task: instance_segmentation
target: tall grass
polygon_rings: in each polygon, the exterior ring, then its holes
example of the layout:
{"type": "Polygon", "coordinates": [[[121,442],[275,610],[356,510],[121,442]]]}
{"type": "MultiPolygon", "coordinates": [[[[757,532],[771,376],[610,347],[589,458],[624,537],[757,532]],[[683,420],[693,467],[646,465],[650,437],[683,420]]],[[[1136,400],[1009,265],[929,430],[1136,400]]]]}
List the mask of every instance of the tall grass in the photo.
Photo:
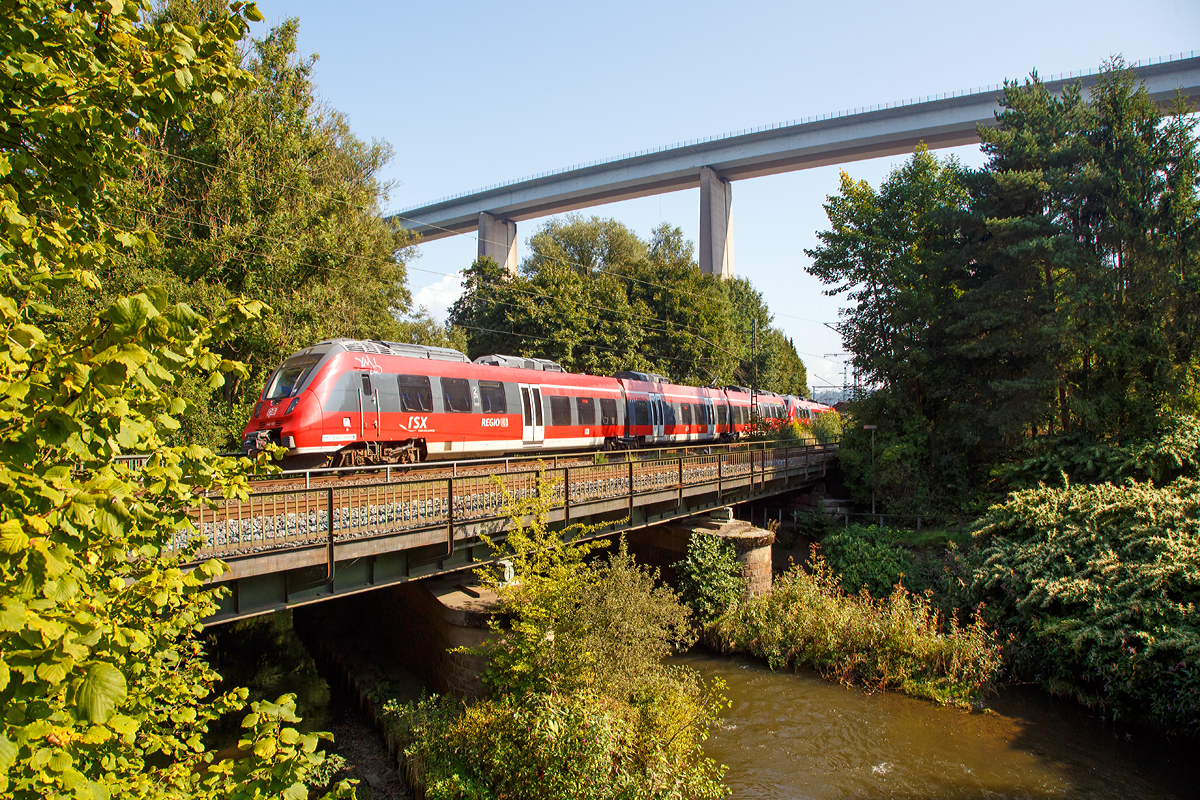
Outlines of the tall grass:
{"type": "Polygon", "coordinates": [[[954,617],[946,621],[925,597],[897,587],[889,596],[877,599],[866,592],[850,596],[822,558],[814,558],[811,574],[796,566],[777,578],[771,594],[748,600],[708,628],[708,640],[726,652],[743,652],[765,659],[772,669],[812,667],[827,679],[864,687],[869,691],[896,690],[943,704],[970,708],[993,680],[1001,664],[1001,650],[980,618],[963,627],[954,617]]]}

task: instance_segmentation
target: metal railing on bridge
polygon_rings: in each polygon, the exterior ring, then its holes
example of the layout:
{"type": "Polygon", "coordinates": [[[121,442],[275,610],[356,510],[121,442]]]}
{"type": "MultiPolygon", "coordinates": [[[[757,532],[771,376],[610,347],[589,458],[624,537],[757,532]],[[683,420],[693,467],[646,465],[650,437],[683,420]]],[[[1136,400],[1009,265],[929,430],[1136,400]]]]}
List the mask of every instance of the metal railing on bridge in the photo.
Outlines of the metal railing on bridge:
{"type": "Polygon", "coordinates": [[[639,498],[676,491],[681,503],[686,491],[708,486],[719,502],[731,488],[744,490],[782,478],[813,475],[835,458],[836,444],[725,451],[701,455],[558,467],[545,464],[541,470],[465,476],[453,475],[255,492],[246,500],[209,498],[191,514],[202,542],[194,558],[229,557],[326,544],[332,565],[334,546],[341,542],[381,535],[444,529],[447,554],[454,551],[457,528],[474,523],[506,519],[508,502],[537,495],[542,479],[551,482],[551,507],[569,522],[587,506],[624,499],[631,515],[639,498]]]}

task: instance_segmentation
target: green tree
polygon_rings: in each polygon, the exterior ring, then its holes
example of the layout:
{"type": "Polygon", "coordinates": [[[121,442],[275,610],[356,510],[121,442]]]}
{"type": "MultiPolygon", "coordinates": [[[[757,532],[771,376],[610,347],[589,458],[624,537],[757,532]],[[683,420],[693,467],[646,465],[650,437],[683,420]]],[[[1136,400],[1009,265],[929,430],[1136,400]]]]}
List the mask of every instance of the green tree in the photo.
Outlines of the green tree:
{"type": "Polygon", "coordinates": [[[451,323],[468,334],[471,357],[492,353],[551,358],[568,370],[607,375],[626,369],[664,373],[676,381],[695,385],[722,384],[735,380],[752,352],[747,324],[738,315],[759,315],[764,321],[759,359],[764,387],[797,394],[807,394],[805,369],[789,339],[769,328],[770,316],[759,294],[743,279],[732,293],[720,279],[702,274],[695,261],[692,244],[684,240],[680,229],[663,223],[646,243],[617,221],[576,215],[546,223],[529,239],[530,251],[517,276],[507,275],[492,259],[480,258],[465,273],[464,292],[451,311],[451,323]]]}
{"type": "Polygon", "coordinates": [[[1087,98],[1077,85],[1056,97],[1036,78],[1005,87],[998,128],[980,130],[989,164],[971,180],[971,211],[964,221],[968,244],[960,258],[973,265],[961,304],[961,320],[956,331],[980,392],[972,405],[1001,439],[1053,433],[1092,442],[1145,434],[1156,426],[1159,409],[1194,412],[1196,315],[1200,280],[1197,276],[1197,200],[1198,154],[1194,121],[1180,104],[1165,115],[1119,59],[1106,64],[1087,98]]]}
{"type": "Polygon", "coordinates": [[[951,256],[959,242],[949,216],[967,205],[962,167],[953,158],[942,161],[920,145],[910,160],[887,176],[878,190],[843,173],[840,194],[830,197],[825,207],[832,227],[818,234],[821,245],[806,252],[814,259],[808,271],[826,283],[829,296],[844,295],[855,304],[843,311],[839,329],[858,373],[871,391],[855,405],[855,418],[878,427],[873,460],[869,436],[859,424],[846,429],[841,464],[861,500],[874,488],[890,511],[927,510],[930,505],[960,499],[968,481],[970,452],[961,438],[950,440],[935,436],[957,425],[956,409],[946,391],[956,379],[946,359],[953,342],[946,329],[954,321],[947,313],[959,295],[962,271],[951,256]]]}
{"type": "Polygon", "coordinates": [[[681,598],[691,609],[699,624],[705,626],[715,621],[736,605],[745,592],[746,582],[733,543],[711,534],[693,533],[689,541],[687,553],[684,559],[674,565],[679,577],[681,598]]]}
{"type": "Polygon", "coordinates": [[[239,4],[198,24],[147,24],[142,4],[27,1],[7,5],[0,22],[0,232],[0,536],[0,791],[13,798],[230,796],[260,788],[297,797],[309,766],[320,761],[315,738],[290,729],[289,699],[256,710],[247,735],[253,753],[232,771],[223,767],[202,778],[199,770],[211,757],[202,743],[208,721],[243,704],[244,690],[214,696],[215,673],[206,665],[196,632],[216,604],[201,582],[223,571],[216,561],[185,571],[190,508],[202,488],[232,497],[246,494],[245,463],[215,458],[207,449],[164,446],[191,407],[177,392],[186,379],[215,388],[246,369],[211,349],[262,312],[261,303],[235,298],[211,322],[154,286],[115,300],[79,325],[52,305],[68,288],[97,293],[109,261],[144,238],[120,226],[114,182],[138,167],[144,150],[130,129],[148,133],[174,119],[186,130],[186,115],[200,100],[215,102],[248,84],[235,53],[249,21],[262,19],[253,5],[239,4]],[[156,453],[138,476],[112,457],[128,451],[156,453]]]}
{"type": "Polygon", "coordinates": [[[1168,447],[1175,414],[1195,414],[1199,272],[1196,122],[1181,103],[1164,113],[1119,59],[1104,65],[1095,87],[1086,95],[1078,84],[1052,96],[1036,77],[1004,87],[997,126],[979,129],[989,161],[982,170],[968,171],[919,151],[876,190],[848,178],[827,205],[831,226],[811,254],[811,272],[856,303],[843,317],[842,332],[871,394],[856,405],[855,417],[879,426],[875,466],[871,469],[868,440],[859,425],[847,429],[841,461],[862,498],[873,484],[890,510],[984,503],[1009,481],[1042,479],[1052,463],[1086,480],[1106,472],[1093,466],[1122,458],[1125,450],[1168,447]]]}
{"type": "Polygon", "coordinates": [[[682,229],[664,223],[653,231],[646,259],[624,269],[627,293],[633,302],[647,310],[647,320],[642,324],[648,354],[670,354],[672,361],[660,364],[660,369],[680,382],[695,385],[726,382],[736,363],[737,343],[729,306],[717,276],[703,274],[696,263],[692,243],[683,239],[682,229]]]}
{"type": "MultiPolygon", "coordinates": [[[[233,296],[260,298],[272,309],[220,347],[223,356],[251,364],[249,379],[233,378],[216,395],[197,385],[182,388],[197,407],[176,438],[222,448],[234,447],[266,373],[294,351],[324,338],[347,337],[448,344],[445,332],[419,315],[411,317],[405,263],[413,252],[411,236],[381,219],[388,188],[377,176],[392,156],[385,142],[364,143],[354,136],[345,117],[318,101],[313,73],[315,57],[302,58],[297,51],[298,20],[284,21],[248,47],[239,60],[254,82],[223,93],[219,103],[201,99],[191,113],[188,129],[173,119],[138,135],[147,157],[112,187],[114,221],[127,229],[153,233],[146,246],[114,258],[100,273],[106,289],[100,294],[74,292],[67,310],[80,324],[115,297],[146,284],[158,284],[205,315],[214,315],[233,296]]],[[[218,0],[172,0],[157,16],[164,22],[195,25],[220,13],[218,0]]]]}
{"type": "Polygon", "coordinates": [[[772,327],[773,317],[762,296],[746,278],[732,278],[722,282],[734,334],[731,348],[738,358],[729,381],[734,384],[787,394],[808,397],[809,393],[806,369],[794,347],[794,343],[779,330],[772,327]]]}

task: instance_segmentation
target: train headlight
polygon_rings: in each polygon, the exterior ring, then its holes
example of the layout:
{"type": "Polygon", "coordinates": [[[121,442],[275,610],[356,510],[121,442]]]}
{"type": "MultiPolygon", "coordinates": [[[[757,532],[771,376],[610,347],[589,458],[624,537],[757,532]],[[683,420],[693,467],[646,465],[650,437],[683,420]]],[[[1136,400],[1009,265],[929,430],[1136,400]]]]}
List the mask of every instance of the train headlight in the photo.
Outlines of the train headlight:
{"type": "Polygon", "coordinates": [[[296,407],[299,401],[300,397],[298,396],[293,398],[286,410],[285,415],[291,413],[296,407]]]}

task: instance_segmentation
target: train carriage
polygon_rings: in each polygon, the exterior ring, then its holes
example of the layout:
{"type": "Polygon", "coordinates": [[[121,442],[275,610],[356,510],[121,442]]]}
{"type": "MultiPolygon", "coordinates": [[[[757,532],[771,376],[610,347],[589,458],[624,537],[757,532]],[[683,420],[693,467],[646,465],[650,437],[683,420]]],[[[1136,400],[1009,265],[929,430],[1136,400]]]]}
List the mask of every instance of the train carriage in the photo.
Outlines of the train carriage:
{"type": "Polygon", "coordinates": [[[292,356],[271,374],[244,434],[244,447],[250,451],[271,443],[286,446],[290,455],[307,457],[314,462],[334,457],[338,465],[415,462],[428,459],[469,457],[549,449],[599,448],[625,435],[623,392],[616,379],[568,373],[546,360],[488,356],[473,363],[456,350],[389,343],[340,339],[319,343],[292,356]]]}
{"type": "MultiPolygon", "coordinates": [[[[694,387],[671,383],[664,375],[622,371],[613,378],[569,373],[553,361],[500,355],[483,356],[472,362],[458,350],[386,342],[337,339],[321,342],[296,353],[271,373],[244,433],[243,448],[250,452],[272,444],[286,446],[292,466],[326,464],[353,466],[542,451],[611,448],[735,441],[751,428],[753,394],[739,387],[694,387]]],[[[756,399],[759,414],[779,420],[800,412],[794,398],[760,392],[756,399]]]]}

